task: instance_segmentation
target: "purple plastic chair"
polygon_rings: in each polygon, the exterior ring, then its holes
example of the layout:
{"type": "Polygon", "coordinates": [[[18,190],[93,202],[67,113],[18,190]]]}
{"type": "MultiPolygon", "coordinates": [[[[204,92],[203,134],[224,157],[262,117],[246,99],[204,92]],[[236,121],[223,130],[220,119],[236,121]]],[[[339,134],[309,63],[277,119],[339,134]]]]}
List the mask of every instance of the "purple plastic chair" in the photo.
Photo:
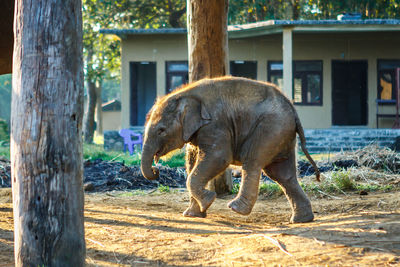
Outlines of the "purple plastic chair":
{"type": "Polygon", "coordinates": [[[119,131],[119,135],[124,138],[124,146],[123,151],[126,152],[126,148],[128,148],[130,155],[133,155],[135,145],[138,144],[140,145],[140,149],[142,149],[142,142],[143,144],[142,135],[139,133],[137,133],[132,130],[128,129],[122,129],[119,131]],[[135,139],[133,140],[132,141],[132,136],[135,139]]]}

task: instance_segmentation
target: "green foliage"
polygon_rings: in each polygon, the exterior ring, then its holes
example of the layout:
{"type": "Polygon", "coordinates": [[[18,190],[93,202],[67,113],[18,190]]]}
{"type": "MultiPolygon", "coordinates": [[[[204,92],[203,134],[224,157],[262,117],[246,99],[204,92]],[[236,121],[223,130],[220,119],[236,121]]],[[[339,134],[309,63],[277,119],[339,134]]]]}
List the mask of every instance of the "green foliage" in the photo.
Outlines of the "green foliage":
{"type": "Polygon", "coordinates": [[[232,194],[237,194],[239,192],[240,188],[240,183],[234,183],[231,191],[232,194]]]}
{"type": "MultiPolygon", "coordinates": [[[[120,40],[116,36],[100,34],[100,29],[126,28],[126,29],[137,28],[157,28],[186,27],[185,22],[186,0],[137,0],[133,1],[129,0],[83,0],[83,26],[85,70],[85,80],[102,85],[108,80],[109,84],[104,86],[105,90],[112,89],[114,93],[108,92],[106,94],[111,94],[115,97],[117,95],[114,90],[119,89],[118,83],[120,76],[120,40]]],[[[103,97],[109,99],[109,97],[103,97]]]]}
{"type": "Polygon", "coordinates": [[[4,157],[8,159],[10,159],[10,148],[11,147],[7,146],[0,145],[0,157],[4,157]]]}
{"type": "Polygon", "coordinates": [[[269,1],[257,0],[229,0],[229,17],[228,15],[229,24],[241,24],[261,21],[273,19],[285,20],[312,19],[318,20],[323,19],[336,19],[338,14],[347,13],[352,13],[356,12],[361,14],[364,19],[385,18],[400,18],[400,5],[398,1],[378,0],[349,0],[347,1],[337,0],[273,0],[269,1]]]}
{"type": "Polygon", "coordinates": [[[170,193],[170,189],[169,186],[164,186],[166,185],[159,184],[158,187],[158,191],[162,193],[170,193]]]}
{"type": "MultiPolygon", "coordinates": [[[[11,74],[8,74],[4,75],[0,75],[0,118],[1,118],[8,122],[10,121],[11,103],[11,95],[12,87],[11,74]]],[[[1,141],[1,136],[0,139],[1,141]]]]}
{"type": "Polygon", "coordinates": [[[334,184],[337,189],[344,191],[350,191],[355,189],[355,185],[353,181],[350,177],[350,171],[344,170],[340,170],[332,173],[332,179],[334,184]]]}
{"type": "Polygon", "coordinates": [[[5,120],[1,119],[0,120],[0,141],[6,141],[8,142],[10,138],[9,133],[8,123],[5,120]]]}

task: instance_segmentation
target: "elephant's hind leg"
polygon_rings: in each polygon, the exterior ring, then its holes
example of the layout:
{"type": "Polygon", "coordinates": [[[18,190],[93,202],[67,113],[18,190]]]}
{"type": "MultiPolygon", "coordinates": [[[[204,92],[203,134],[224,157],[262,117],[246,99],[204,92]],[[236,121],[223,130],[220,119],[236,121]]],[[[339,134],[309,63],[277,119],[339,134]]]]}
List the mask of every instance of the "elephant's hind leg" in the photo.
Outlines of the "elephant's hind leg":
{"type": "Polygon", "coordinates": [[[289,157],[285,160],[281,162],[276,162],[271,164],[267,166],[264,170],[268,176],[279,184],[283,190],[287,198],[290,203],[292,210],[292,215],[290,221],[292,223],[311,222],[314,218],[311,206],[311,203],[298,182],[296,172],[296,161],[294,148],[289,157]]]}

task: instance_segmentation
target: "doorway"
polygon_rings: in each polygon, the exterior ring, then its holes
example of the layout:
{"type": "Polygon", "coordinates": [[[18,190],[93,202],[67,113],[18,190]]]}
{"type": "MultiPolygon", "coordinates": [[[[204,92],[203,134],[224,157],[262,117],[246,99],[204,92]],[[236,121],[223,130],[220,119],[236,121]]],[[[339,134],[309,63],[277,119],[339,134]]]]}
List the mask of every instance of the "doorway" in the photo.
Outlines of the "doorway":
{"type": "Polygon", "coordinates": [[[367,61],[332,61],[332,125],[337,126],[360,126],[367,125],[368,112],[367,109],[367,61]]]}
{"type": "Polygon", "coordinates": [[[130,123],[131,126],[143,126],[145,122],[146,115],[153,105],[156,98],[156,62],[131,62],[130,65],[130,123]]]}

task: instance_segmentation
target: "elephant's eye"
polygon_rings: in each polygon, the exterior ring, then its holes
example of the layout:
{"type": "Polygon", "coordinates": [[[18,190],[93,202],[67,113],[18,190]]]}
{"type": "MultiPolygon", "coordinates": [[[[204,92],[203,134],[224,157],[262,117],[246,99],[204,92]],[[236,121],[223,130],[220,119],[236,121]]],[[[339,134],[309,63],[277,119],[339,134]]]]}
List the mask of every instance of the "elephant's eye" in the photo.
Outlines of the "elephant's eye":
{"type": "Polygon", "coordinates": [[[164,127],[162,127],[158,129],[157,132],[158,135],[165,135],[165,132],[166,128],[164,127]]]}

